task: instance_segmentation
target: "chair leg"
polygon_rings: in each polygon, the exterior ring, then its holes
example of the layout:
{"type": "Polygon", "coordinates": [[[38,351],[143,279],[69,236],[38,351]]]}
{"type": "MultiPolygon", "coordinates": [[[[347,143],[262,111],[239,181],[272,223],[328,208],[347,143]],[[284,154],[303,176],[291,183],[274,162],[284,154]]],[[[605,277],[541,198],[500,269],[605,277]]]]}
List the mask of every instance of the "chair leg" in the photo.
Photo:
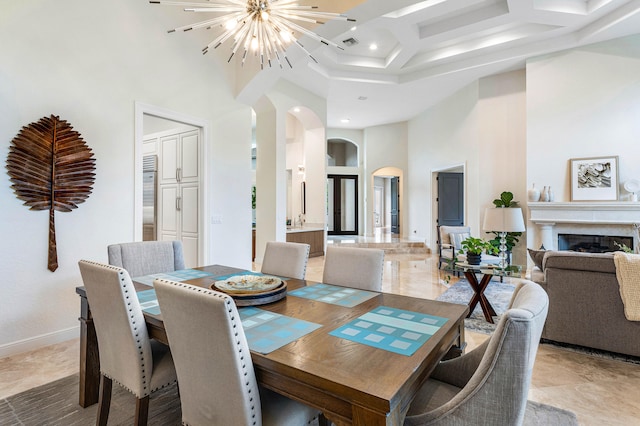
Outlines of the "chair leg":
{"type": "Polygon", "coordinates": [[[331,424],[331,422],[325,417],[323,413],[319,413],[321,414],[318,417],[318,422],[319,426],[330,426],[331,424]]]}
{"type": "Polygon", "coordinates": [[[145,396],[147,397],[141,398],[137,398],[136,401],[135,426],[146,426],[148,419],[149,395],[145,396]]]}
{"type": "Polygon", "coordinates": [[[99,394],[99,402],[97,414],[96,425],[101,426],[106,426],[107,424],[110,409],[110,405],[112,392],[112,379],[109,378],[103,375],[101,375],[99,394]]]}

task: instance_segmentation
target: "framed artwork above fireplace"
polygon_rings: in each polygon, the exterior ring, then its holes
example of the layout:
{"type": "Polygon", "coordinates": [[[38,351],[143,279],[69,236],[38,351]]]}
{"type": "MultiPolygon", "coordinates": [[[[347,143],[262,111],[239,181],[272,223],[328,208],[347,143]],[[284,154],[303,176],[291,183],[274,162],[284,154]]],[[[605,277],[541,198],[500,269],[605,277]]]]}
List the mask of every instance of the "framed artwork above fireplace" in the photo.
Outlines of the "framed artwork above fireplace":
{"type": "Polygon", "coordinates": [[[617,201],[619,181],[618,176],[618,156],[604,157],[578,158],[570,160],[571,192],[571,201],[617,201]]]}

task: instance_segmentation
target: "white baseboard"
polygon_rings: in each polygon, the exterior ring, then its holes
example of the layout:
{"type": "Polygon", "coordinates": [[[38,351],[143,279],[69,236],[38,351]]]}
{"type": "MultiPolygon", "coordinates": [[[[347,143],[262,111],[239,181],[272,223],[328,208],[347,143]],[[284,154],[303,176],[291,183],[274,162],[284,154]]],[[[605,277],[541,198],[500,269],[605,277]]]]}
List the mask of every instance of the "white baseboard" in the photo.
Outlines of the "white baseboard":
{"type": "Polygon", "coordinates": [[[9,343],[8,344],[0,345],[0,358],[11,356],[39,349],[54,344],[78,338],[79,336],[79,325],[71,328],[65,329],[31,338],[9,343]]]}

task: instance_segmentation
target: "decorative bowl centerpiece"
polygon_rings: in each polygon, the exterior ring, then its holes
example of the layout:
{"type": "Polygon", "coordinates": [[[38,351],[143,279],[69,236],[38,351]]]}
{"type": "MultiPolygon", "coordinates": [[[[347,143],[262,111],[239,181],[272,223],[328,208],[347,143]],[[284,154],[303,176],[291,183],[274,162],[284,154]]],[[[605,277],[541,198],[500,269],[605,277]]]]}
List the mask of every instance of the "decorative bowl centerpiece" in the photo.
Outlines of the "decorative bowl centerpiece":
{"type": "Polygon", "coordinates": [[[260,305],[274,302],[283,298],[286,296],[286,282],[279,278],[272,276],[246,274],[248,275],[236,275],[223,280],[216,281],[211,285],[211,289],[223,292],[231,296],[234,300],[237,306],[249,306],[260,305]]]}

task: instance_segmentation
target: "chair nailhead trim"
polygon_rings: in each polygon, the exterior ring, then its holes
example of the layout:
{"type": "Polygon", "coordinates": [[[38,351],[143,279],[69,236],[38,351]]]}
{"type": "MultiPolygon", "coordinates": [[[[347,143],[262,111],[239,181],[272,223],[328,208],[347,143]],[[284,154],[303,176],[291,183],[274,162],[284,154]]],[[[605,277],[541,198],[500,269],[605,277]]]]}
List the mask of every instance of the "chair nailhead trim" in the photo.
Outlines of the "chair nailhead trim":
{"type": "MultiPolygon", "coordinates": [[[[232,300],[230,296],[204,288],[198,287],[183,283],[161,279],[158,281],[178,287],[182,287],[189,290],[215,297],[223,299],[228,306],[227,312],[232,323],[232,327],[236,330],[237,323],[234,315],[232,315],[233,310],[231,306],[232,300]]],[[[236,345],[241,347],[238,350],[239,359],[244,362],[244,356],[242,353],[241,342],[238,338],[238,334],[237,332],[233,334],[236,338],[236,345]]],[[[251,381],[245,382],[247,389],[247,393],[250,401],[254,401],[251,395],[252,391],[250,387],[251,381]]],[[[243,362],[242,365],[242,372],[244,376],[248,376],[247,364],[243,362]]],[[[251,405],[252,414],[252,418],[256,418],[255,405],[251,405]]],[[[253,425],[257,424],[254,420],[253,425]]]]}

